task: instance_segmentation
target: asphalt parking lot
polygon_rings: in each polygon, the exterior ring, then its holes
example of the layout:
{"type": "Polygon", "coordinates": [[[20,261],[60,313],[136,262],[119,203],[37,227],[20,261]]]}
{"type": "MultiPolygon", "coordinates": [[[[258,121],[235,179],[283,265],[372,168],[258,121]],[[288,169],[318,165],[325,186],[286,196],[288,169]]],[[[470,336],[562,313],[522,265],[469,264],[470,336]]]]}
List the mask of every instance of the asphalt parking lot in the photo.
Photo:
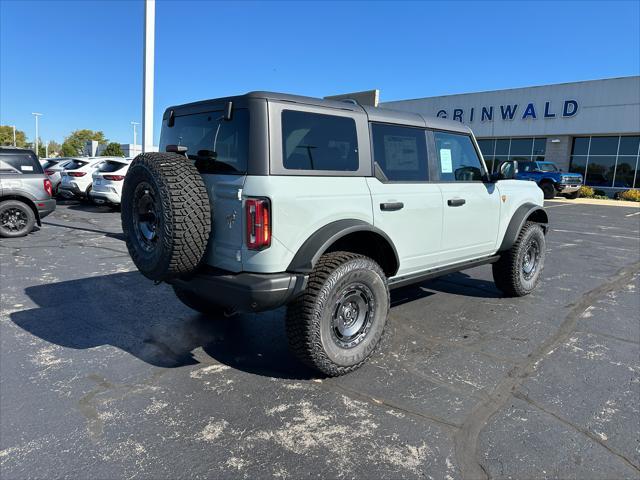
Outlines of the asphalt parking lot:
{"type": "Polygon", "coordinates": [[[117,211],[65,201],[38,231],[22,239],[0,240],[0,277],[2,308],[0,323],[0,477],[5,478],[174,478],[197,477],[258,478],[552,478],[603,479],[640,478],[640,216],[637,209],[547,202],[553,230],[547,238],[548,254],[542,284],[532,296],[518,299],[503,299],[492,283],[490,267],[485,266],[394,292],[386,347],[363,369],[342,378],[325,379],[300,366],[287,350],[282,311],[211,320],[183,307],[166,284],[154,285],[136,271],[126,252],[117,211]]]}

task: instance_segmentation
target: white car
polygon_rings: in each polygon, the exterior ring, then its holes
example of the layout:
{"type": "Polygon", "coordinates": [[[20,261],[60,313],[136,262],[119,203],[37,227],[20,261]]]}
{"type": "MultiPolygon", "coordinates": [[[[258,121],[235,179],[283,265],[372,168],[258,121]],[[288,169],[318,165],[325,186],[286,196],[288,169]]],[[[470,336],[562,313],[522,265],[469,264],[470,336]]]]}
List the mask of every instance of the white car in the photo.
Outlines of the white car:
{"type": "Polygon", "coordinates": [[[129,168],[132,159],[128,158],[123,158],[119,159],[110,159],[104,162],[93,174],[93,187],[89,194],[91,200],[97,204],[104,204],[119,205],[121,201],[122,188],[125,176],[129,168]]]}
{"type": "Polygon", "coordinates": [[[62,179],[60,184],[59,191],[62,195],[68,198],[88,198],[88,195],[92,188],[92,174],[104,161],[111,159],[108,157],[81,157],[72,159],[65,167],[62,173],[62,179]]]}
{"type": "Polygon", "coordinates": [[[56,194],[60,185],[62,177],[62,172],[66,166],[66,165],[70,163],[72,159],[70,158],[57,158],[55,159],[47,159],[43,162],[41,161],[42,166],[46,175],[47,175],[50,180],[52,184],[53,193],[56,194]]]}

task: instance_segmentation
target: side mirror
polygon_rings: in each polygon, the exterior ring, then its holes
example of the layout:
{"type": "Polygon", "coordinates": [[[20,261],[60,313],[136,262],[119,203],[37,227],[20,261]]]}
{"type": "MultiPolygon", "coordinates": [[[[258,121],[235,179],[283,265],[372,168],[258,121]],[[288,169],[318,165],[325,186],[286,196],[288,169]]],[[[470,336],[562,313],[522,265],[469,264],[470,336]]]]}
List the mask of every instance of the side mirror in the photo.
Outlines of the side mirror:
{"type": "Polygon", "coordinates": [[[170,144],[165,147],[166,152],[181,154],[186,156],[186,152],[188,151],[188,146],[170,144]]]}
{"type": "Polygon", "coordinates": [[[499,179],[507,180],[508,179],[514,179],[518,170],[518,161],[506,161],[499,166],[499,179]]]}
{"type": "Polygon", "coordinates": [[[232,119],[233,107],[233,103],[234,102],[230,101],[226,103],[224,113],[224,121],[231,121],[232,119]]]}

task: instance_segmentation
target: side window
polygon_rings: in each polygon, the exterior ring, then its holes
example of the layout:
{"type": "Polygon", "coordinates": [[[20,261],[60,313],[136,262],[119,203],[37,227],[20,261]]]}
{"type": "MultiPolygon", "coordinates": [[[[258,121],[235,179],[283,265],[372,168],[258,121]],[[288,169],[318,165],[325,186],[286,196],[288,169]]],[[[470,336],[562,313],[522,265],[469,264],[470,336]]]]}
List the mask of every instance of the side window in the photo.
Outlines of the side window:
{"type": "Polygon", "coordinates": [[[371,126],[374,160],[389,181],[428,181],[428,175],[426,137],[424,129],[373,123],[371,126]]]}
{"type": "Polygon", "coordinates": [[[441,181],[482,181],[483,167],[474,147],[470,136],[463,134],[458,134],[435,131],[434,134],[437,154],[439,163],[438,167],[439,175],[441,181]]]}
{"type": "Polygon", "coordinates": [[[352,118],[288,110],[283,110],[282,118],[283,165],[285,169],[296,170],[351,171],[357,171],[359,166],[357,141],[355,120],[352,118]]]}

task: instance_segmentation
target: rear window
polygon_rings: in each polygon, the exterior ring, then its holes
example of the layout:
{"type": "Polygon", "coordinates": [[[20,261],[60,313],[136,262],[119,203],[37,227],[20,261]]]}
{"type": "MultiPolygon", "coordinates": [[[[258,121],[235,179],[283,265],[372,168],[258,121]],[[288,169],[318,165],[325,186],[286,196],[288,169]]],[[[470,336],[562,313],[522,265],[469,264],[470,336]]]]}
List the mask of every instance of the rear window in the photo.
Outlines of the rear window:
{"type": "Polygon", "coordinates": [[[225,121],[223,117],[224,111],[214,111],[205,113],[189,115],[179,115],[175,117],[174,125],[170,128],[164,120],[160,142],[160,151],[165,151],[168,145],[187,146],[187,157],[194,160],[197,168],[202,173],[217,173],[244,174],[247,170],[249,143],[249,113],[247,109],[235,109],[231,121],[225,121]]]}
{"type": "Polygon", "coordinates": [[[32,152],[13,152],[11,153],[0,153],[0,173],[27,174],[43,174],[43,169],[36,157],[32,152]]]}
{"type": "Polygon", "coordinates": [[[357,141],[355,120],[352,118],[288,110],[283,110],[282,118],[283,165],[285,169],[298,170],[349,171],[357,171],[359,166],[357,141]]]}
{"type": "Polygon", "coordinates": [[[42,163],[42,168],[45,170],[52,167],[53,166],[58,164],[59,162],[60,161],[52,160],[47,160],[43,165],[42,163]]]}
{"type": "Polygon", "coordinates": [[[99,172],[103,172],[105,173],[118,171],[126,166],[124,163],[115,161],[106,161],[101,164],[101,165],[98,170],[99,172]]]}
{"type": "Polygon", "coordinates": [[[71,160],[65,165],[65,169],[68,170],[75,170],[80,168],[88,164],[88,162],[80,160],[71,160]]]}

